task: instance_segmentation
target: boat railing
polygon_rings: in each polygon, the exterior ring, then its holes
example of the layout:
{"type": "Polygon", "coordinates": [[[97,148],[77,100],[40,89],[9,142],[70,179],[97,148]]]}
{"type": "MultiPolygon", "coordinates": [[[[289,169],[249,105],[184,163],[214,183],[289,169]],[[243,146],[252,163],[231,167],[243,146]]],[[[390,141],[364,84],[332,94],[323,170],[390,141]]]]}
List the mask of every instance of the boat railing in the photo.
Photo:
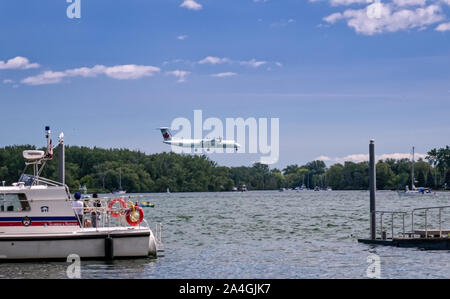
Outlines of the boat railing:
{"type": "Polygon", "coordinates": [[[405,225],[405,218],[407,214],[407,212],[397,211],[375,211],[375,213],[380,215],[380,224],[379,222],[380,227],[380,231],[381,239],[385,240],[387,237],[385,232],[383,229],[383,218],[384,214],[387,214],[391,216],[391,238],[395,238],[395,226],[394,219],[396,215],[401,215],[402,219],[402,236],[404,237],[406,236],[405,225]]]}
{"type": "Polygon", "coordinates": [[[423,211],[424,219],[424,229],[425,227],[424,234],[425,238],[428,238],[429,232],[428,225],[429,227],[428,218],[428,212],[431,210],[438,210],[439,217],[439,235],[442,239],[443,233],[443,221],[442,212],[447,209],[450,209],[450,206],[437,206],[435,207],[430,207],[416,208],[412,210],[411,217],[411,232],[412,234],[416,234],[414,223],[414,217],[416,213],[416,212],[423,211]]]}
{"type": "Polygon", "coordinates": [[[155,238],[157,249],[157,251],[162,252],[164,251],[164,246],[162,240],[162,223],[156,223],[155,228],[155,238]]]}
{"type": "Polygon", "coordinates": [[[121,212],[122,216],[118,217],[112,217],[112,211],[108,209],[109,198],[98,199],[100,202],[100,206],[93,206],[95,200],[98,200],[95,198],[90,198],[89,201],[88,206],[80,207],[71,207],[76,215],[81,208],[83,212],[82,223],[78,217],[78,222],[81,228],[89,228],[94,225],[96,226],[92,228],[99,227],[128,227],[151,228],[146,219],[142,219],[144,220],[136,226],[132,226],[128,224],[125,218],[125,211],[131,208],[123,209],[121,212]]]}

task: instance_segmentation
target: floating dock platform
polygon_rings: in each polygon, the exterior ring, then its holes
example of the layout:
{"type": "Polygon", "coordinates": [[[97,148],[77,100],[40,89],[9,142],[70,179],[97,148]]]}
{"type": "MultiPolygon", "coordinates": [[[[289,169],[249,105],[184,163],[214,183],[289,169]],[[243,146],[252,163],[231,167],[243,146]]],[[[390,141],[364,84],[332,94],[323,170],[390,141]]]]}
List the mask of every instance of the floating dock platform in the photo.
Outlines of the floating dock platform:
{"type": "Polygon", "coordinates": [[[369,239],[358,239],[358,242],[366,244],[376,245],[391,246],[405,248],[417,248],[427,250],[450,250],[450,238],[396,238],[392,239],[386,239],[388,240],[377,239],[373,240],[369,239]]]}

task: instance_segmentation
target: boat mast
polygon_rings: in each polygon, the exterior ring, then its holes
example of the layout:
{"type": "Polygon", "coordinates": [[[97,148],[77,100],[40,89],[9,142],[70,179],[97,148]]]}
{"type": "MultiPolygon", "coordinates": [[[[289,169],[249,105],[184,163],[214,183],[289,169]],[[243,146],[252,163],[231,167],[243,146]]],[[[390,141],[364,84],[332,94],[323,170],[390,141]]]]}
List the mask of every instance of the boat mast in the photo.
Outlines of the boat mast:
{"type": "Polygon", "coordinates": [[[411,174],[412,190],[416,189],[415,188],[414,179],[414,165],[415,161],[414,159],[415,149],[413,146],[412,151],[412,161],[411,174]]]}
{"type": "Polygon", "coordinates": [[[122,190],[121,179],[121,168],[119,168],[119,190],[122,190]]]}

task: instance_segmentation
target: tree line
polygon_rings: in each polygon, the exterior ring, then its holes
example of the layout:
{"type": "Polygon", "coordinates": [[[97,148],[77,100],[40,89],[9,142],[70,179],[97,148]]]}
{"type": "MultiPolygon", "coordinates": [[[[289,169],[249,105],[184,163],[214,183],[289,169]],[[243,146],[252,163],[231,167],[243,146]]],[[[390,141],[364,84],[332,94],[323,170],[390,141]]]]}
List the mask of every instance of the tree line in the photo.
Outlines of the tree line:
{"type": "MultiPolygon", "coordinates": [[[[230,191],[234,188],[245,184],[249,190],[276,190],[282,188],[295,188],[303,185],[309,188],[319,187],[323,188],[330,187],[336,190],[366,190],[369,186],[369,162],[349,162],[335,164],[329,167],[322,161],[314,161],[301,165],[290,165],[281,170],[258,163],[251,166],[231,167],[221,166],[204,155],[183,155],[171,153],[146,154],[142,152],[125,149],[108,149],[73,146],[66,146],[66,183],[73,191],[84,185],[91,192],[111,192],[118,189],[120,176],[122,188],[132,193],[165,192],[168,188],[172,192],[230,191]]],[[[450,147],[430,150],[425,160],[420,159],[415,164],[415,185],[437,189],[443,189],[450,184],[450,147]]],[[[411,188],[411,162],[407,159],[377,161],[377,188],[388,190],[404,189],[407,184],[411,188]]],[[[0,147],[0,181],[4,181],[8,185],[17,181],[24,168],[23,150],[37,148],[30,145],[0,147]]],[[[54,159],[48,162],[41,176],[57,181],[57,152],[54,159]]]]}

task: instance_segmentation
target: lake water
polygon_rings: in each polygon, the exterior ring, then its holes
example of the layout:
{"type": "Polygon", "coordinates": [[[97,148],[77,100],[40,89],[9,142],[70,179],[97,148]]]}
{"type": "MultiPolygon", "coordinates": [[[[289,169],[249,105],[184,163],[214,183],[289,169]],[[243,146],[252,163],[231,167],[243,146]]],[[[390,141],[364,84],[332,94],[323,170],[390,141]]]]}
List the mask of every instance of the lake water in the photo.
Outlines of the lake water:
{"type": "MultiPolygon", "coordinates": [[[[428,251],[390,247],[374,247],[358,243],[357,238],[369,236],[369,193],[360,191],[340,192],[287,191],[276,192],[146,194],[145,199],[155,204],[155,208],[145,208],[146,217],[154,230],[155,223],[162,223],[165,252],[156,259],[119,260],[111,262],[95,261],[82,261],[81,278],[365,278],[368,265],[367,257],[372,254],[379,255],[381,263],[381,278],[450,278],[450,251],[428,251]]],[[[67,262],[39,262],[35,263],[12,263],[0,264],[0,278],[66,278],[67,262]]],[[[438,197],[424,198],[399,198],[395,192],[377,192],[377,209],[409,211],[417,207],[450,205],[450,193],[441,193],[438,197]]],[[[396,222],[396,230],[401,230],[401,217],[396,222]]],[[[450,228],[449,210],[446,214],[447,228],[450,228]]],[[[385,216],[385,223],[390,225],[390,216],[385,216]]],[[[410,216],[405,220],[410,231],[410,216]]],[[[417,224],[424,221],[417,217],[417,224]]],[[[431,212],[430,217],[438,215],[431,212]]]]}

